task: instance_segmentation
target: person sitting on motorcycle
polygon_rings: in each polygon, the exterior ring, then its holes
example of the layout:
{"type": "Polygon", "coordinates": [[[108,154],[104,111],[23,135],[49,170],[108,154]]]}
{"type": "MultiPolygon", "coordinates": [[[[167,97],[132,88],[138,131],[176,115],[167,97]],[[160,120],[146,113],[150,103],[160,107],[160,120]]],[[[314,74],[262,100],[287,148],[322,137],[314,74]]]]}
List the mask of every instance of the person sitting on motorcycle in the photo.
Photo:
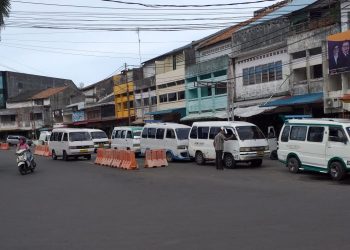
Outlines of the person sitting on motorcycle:
{"type": "Polygon", "coordinates": [[[20,137],[19,140],[19,142],[17,146],[17,151],[20,150],[24,149],[28,150],[30,149],[29,146],[26,142],[26,138],[24,137],[20,137]]]}
{"type": "Polygon", "coordinates": [[[34,160],[33,159],[33,154],[31,153],[29,145],[26,142],[26,138],[24,137],[20,137],[19,140],[19,142],[17,146],[17,151],[22,150],[26,150],[27,158],[30,161],[34,160]]]}

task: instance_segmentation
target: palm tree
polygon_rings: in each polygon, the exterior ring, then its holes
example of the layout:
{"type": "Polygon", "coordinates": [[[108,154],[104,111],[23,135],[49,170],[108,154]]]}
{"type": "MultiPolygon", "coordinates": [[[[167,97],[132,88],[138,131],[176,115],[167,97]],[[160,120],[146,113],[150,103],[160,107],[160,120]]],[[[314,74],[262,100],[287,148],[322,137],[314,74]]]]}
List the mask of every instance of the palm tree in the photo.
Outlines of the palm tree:
{"type": "Polygon", "coordinates": [[[0,0],[0,27],[1,27],[5,24],[4,19],[9,16],[10,8],[10,0],[0,0]]]}

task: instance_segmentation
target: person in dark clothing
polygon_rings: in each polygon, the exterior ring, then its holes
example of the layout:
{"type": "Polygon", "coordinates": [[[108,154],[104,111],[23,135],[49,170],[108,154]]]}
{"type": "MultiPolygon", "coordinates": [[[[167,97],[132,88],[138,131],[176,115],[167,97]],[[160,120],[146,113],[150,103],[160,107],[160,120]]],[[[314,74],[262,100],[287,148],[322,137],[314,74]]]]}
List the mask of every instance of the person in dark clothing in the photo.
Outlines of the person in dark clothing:
{"type": "Polygon", "coordinates": [[[213,144],[216,152],[216,169],[219,170],[223,170],[224,168],[223,169],[222,159],[224,147],[224,141],[231,139],[233,136],[226,138],[224,134],[225,134],[225,131],[223,127],[221,127],[220,132],[215,136],[213,144]]]}

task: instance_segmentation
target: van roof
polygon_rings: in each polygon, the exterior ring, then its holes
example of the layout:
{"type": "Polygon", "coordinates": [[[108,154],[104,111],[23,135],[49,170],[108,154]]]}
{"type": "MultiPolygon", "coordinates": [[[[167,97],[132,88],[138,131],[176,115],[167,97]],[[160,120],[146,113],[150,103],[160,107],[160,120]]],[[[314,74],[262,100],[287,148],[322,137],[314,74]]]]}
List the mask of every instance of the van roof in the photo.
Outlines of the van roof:
{"type": "Polygon", "coordinates": [[[53,129],[52,132],[68,132],[66,133],[73,132],[87,132],[86,129],[80,128],[56,128],[58,129],[53,129]]]}
{"type": "Polygon", "coordinates": [[[170,123],[153,123],[147,124],[143,127],[146,128],[190,128],[190,126],[185,125],[176,123],[172,123],[168,122],[170,123]]]}
{"type": "Polygon", "coordinates": [[[224,126],[234,126],[232,127],[241,126],[255,126],[257,125],[248,122],[238,121],[206,121],[204,122],[194,122],[192,126],[219,126],[217,127],[224,126]]]}
{"type": "Polygon", "coordinates": [[[143,127],[128,126],[127,126],[123,126],[119,127],[114,127],[114,130],[118,130],[116,129],[123,130],[127,130],[129,129],[133,131],[140,130],[144,129],[143,128],[143,127]]]}
{"type": "Polygon", "coordinates": [[[348,119],[329,118],[312,118],[310,119],[291,119],[286,121],[286,124],[301,124],[305,125],[309,124],[322,125],[341,125],[339,126],[346,125],[350,125],[350,120],[348,119]]]}
{"type": "Polygon", "coordinates": [[[99,129],[92,129],[86,128],[88,129],[84,129],[85,131],[92,132],[105,132],[103,130],[99,129]]]}

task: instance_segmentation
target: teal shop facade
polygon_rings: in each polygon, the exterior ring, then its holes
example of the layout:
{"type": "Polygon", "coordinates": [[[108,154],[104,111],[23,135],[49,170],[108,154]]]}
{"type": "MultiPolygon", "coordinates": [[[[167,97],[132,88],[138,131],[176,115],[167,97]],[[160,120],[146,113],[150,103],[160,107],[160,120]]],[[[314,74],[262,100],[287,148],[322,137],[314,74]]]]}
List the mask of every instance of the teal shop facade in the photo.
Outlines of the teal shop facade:
{"type": "Polygon", "coordinates": [[[213,118],[220,118],[225,119],[227,116],[227,79],[229,60],[229,56],[225,55],[219,57],[187,66],[185,72],[186,78],[185,82],[186,100],[186,116],[181,121],[202,120],[213,118]]]}

